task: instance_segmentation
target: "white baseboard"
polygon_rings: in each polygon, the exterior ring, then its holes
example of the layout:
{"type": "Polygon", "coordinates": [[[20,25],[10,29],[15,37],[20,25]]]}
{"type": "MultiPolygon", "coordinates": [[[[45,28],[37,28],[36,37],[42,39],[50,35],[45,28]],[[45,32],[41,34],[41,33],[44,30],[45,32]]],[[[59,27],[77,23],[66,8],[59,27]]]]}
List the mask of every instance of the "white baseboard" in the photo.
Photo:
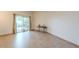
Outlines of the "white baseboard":
{"type": "Polygon", "coordinates": [[[79,42],[74,41],[67,38],[65,38],[55,34],[56,33],[52,33],[48,31],[47,32],[60,38],[67,41],[72,43],[78,46],[79,46],[79,42]]]}

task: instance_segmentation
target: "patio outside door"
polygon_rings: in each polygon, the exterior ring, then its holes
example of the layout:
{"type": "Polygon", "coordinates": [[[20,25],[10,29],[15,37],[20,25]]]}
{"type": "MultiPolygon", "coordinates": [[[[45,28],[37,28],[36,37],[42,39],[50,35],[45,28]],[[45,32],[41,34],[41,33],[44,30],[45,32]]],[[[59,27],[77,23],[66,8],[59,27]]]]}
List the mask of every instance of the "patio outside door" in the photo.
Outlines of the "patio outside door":
{"type": "Polygon", "coordinates": [[[21,16],[17,15],[15,16],[16,26],[16,33],[25,32],[30,30],[30,18],[27,16],[21,16]]]}

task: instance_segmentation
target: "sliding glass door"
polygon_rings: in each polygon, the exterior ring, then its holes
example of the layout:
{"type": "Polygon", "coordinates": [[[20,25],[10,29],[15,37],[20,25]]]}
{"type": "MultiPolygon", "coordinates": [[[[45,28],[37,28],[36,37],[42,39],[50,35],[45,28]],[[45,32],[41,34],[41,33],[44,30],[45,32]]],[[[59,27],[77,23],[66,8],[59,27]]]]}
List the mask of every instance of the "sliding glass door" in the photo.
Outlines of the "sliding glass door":
{"type": "Polygon", "coordinates": [[[25,16],[22,16],[16,15],[15,19],[16,21],[16,33],[29,31],[30,29],[30,21],[29,17],[25,16]]]}

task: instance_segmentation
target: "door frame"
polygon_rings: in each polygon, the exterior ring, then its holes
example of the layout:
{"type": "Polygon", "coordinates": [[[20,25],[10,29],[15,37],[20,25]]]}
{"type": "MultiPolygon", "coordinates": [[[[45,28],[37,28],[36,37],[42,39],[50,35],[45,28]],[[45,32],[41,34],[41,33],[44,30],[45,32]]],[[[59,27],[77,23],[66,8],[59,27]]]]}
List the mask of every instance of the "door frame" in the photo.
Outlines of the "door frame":
{"type": "Polygon", "coordinates": [[[18,14],[13,14],[13,34],[14,34],[18,33],[16,31],[16,15],[25,16],[29,17],[29,22],[30,28],[29,26],[29,31],[31,31],[31,16],[24,15],[18,14]]]}

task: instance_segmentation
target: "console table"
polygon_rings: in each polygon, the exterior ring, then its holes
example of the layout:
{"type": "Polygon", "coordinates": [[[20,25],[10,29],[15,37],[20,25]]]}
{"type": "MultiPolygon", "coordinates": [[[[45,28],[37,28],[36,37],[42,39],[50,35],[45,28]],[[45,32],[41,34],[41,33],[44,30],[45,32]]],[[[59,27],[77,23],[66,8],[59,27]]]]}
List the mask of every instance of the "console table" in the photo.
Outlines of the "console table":
{"type": "Polygon", "coordinates": [[[46,32],[47,31],[47,27],[44,25],[42,26],[38,25],[39,31],[46,32]]]}

